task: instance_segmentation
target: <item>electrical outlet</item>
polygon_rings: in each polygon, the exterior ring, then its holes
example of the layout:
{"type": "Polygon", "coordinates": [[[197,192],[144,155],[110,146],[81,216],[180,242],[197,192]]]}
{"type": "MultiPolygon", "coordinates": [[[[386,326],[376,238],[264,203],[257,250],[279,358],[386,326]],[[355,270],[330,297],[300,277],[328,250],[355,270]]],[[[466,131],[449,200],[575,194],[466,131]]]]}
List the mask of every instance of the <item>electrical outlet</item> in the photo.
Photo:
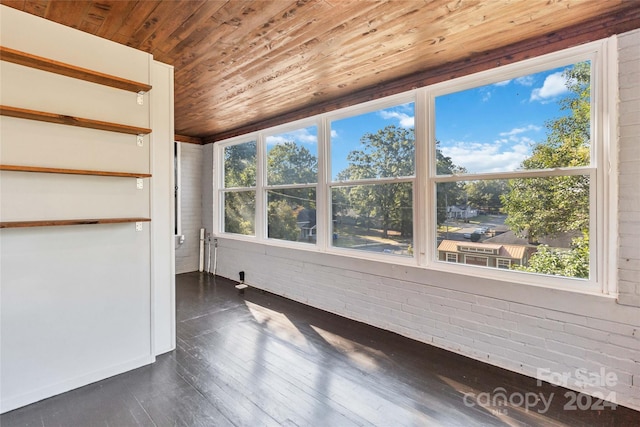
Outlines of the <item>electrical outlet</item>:
{"type": "Polygon", "coordinates": [[[135,228],[137,232],[143,231],[143,223],[141,222],[136,222],[135,224],[135,228]]]}
{"type": "Polygon", "coordinates": [[[138,190],[142,190],[144,188],[143,185],[143,179],[139,178],[136,181],[136,187],[138,190]]]}
{"type": "Polygon", "coordinates": [[[140,105],[144,105],[144,92],[138,92],[137,95],[137,104],[140,105]]]}
{"type": "Polygon", "coordinates": [[[139,147],[143,147],[144,141],[144,136],[142,135],[137,135],[136,140],[137,146],[139,147]]]}

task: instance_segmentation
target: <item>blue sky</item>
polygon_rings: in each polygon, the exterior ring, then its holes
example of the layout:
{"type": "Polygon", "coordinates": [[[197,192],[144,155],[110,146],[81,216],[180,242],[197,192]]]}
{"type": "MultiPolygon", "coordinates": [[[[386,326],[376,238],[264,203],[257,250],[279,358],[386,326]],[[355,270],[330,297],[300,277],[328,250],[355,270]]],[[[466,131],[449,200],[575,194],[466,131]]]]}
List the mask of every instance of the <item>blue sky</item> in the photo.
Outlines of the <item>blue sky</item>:
{"type": "MultiPolygon", "coordinates": [[[[454,163],[465,168],[471,173],[511,171],[518,169],[522,161],[529,156],[533,145],[544,140],[546,135],[545,123],[564,114],[559,108],[557,101],[567,95],[566,81],[562,73],[566,66],[461,92],[436,97],[436,138],[444,155],[451,157],[454,163]]],[[[373,133],[391,124],[401,127],[414,127],[414,104],[406,104],[332,122],[331,126],[332,178],[347,166],[346,158],[349,152],[361,148],[360,139],[363,134],[369,132],[373,133]]],[[[307,147],[313,154],[317,156],[317,131],[312,127],[271,137],[267,141],[269,148],[278,141],[293,140],[307,147]]]]}

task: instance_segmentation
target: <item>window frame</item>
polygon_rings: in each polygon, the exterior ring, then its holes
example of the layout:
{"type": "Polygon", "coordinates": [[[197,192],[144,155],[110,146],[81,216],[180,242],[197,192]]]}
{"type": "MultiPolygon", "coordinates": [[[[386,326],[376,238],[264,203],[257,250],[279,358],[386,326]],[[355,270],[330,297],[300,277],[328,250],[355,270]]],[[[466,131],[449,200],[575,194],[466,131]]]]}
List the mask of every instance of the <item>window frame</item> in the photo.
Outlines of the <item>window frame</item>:
{"type": "MultiPolygon", "coordinates": [[[[610,197],[609,191],[615,178],[606,176],[603,169],[616,142],[610,129],[616,125],[607,122],[607,118],[615,120],[616,116],[610,116],[610,106],[615,104],[615,89],[612,94],[611,79],[604,64],[609,55],[606,39],[583,45],[432,85],[422,89],[426,98],[428,138],[427,142],[429,159],[435,159],[435,97],[492,84],[502,81],[587,60],[591,60],[591,153],[589,166],[540,170],[485,173],[473,173],[449,175],[437,175],[434,161],[428,164],[429,210],[426,222],[435,225],[436,185],[442,182],[450,182],[573,175],[588,175],[590,179],[590,215],[589,224],[590,248],[590,279],[573,278],[510,270],[485,268],[463,265],[451,265],[438,260],[435,245],[428,244],[425,267],[432,269],[538,286],[576,290],[588,293],[609,294],[612,290],[607,288],[604,280],[612,266],[605,263],[605,255],[611,246],[611,235],[605,236],[603,231],[609,215],[605,208],[610,197]],[[605,83],[609,80],[609,88],[605,83]]],[[[427,230],[427,242],[436,242],[435,226],[427,230]]]]}
{"type": "MultiPolygon", "coordinates": [[[[325,184],[327,195],[327,218],[332,218],[332,191],[334,187],[345,187],[383,184],[412,183],[412,203],[413,219],[412,223],[413,231],[412,247],[417,248],[417,235],[420,229],[417,223],[421,217],[417,205],[417,199],[420,193],[418,166],[421,155],[417,124],[418,111],[422,110],[418,105],[417,91],[412,91],[368,102],[323,115],[324,123],[327,137],[325,141],[326,169],[326,177],[325,184]],[[414,171],[413,176],[389,177],[340,181],[333,179],[331,144],[331,126],[332,122],[350,118],[386,109],[400,106],[407,104],[414,104],[414,114],[415,120],[413,129],[414,133],[414,171]]],[[[331,222],[325,231],[326,240],[325,247],[327,252],[350,255],[365,259],[379,260],[401,264],[418,265],[420,251],[414,249],[412,256],[372,252],[350,248],[334,246],[332,236],[333,226],[331,222]]]]}
{"type": "Polygon", "coordinates": [[[258,199],[259,195],[258,188],[261,173],[259,141],[256,139],[254,134],[249,134],[230,139],[216,144],[214,152],[218,155],[214,164],[217,171],[214,175],[214,187],[218,196],[213,198],[218,202],[218,209],[214,209],[214,222],[217,235],[226,237],[230,237],[238,239],[255,241],[258,234],[258,199]],[[226,187],[225,180],[225,165],[224,152],[225,148],[246,143],[255,142],[256,142],[256,182],[254,187],[226,187]],[[233,192],[246,192],[249,191],[254,191],[256,204],[254,222],[254,235],[226,232],[225,230],[225,194],[233,192]]]}
{"type": "Polygon", "coordinates": [[[360,104],[217,142],[214,148],[215,168],[213,187],[219,206],[213,210],[216,235],[222,237],[380,262],[396,265],[415,266],[426,271],[440,271],[470,277],[478,277],[527,286],[534,286],[599,295],[615,294],[617,290],[617,222],[617,178],[615,172],[617,168],[617,49],[615,37],[604,39],[420,88],[403,93],[360,104]],[[591,117],[592,153],[589,166],[527,172],[516,171],[487,174],[437,175],[435,171],[435,128],[434,101],[436,96],[477,87],[581,61],[591,59],[591,117]],[[438,260],[436,220],[436,184],[442,182],[519,178],[526,176],[575,175],[587,173],[590,177],[590,278],[586,280],[503,269],[482,267],[438,260]],[[415,108],[415,175],[409,178],[344,181],[333,181],[331,165],[331,122],[403,104],[413,101],[415,108]],[[316,189],[317,229],[317,242],[313,244],[267,238],[266,183],[266,158],[265,135],[272,135],[313,125],[318,125],[318,177],[316,189]],[[338,186],[382,183],[387,182],[413,182],[413,256],[396,256],[333,246],[331,236],[332,188],[338,186]],[[229,190],[222,188],[224,147],[253,140],[257,142],[256,212],[256,236],[227,233],[223,231],[224,206],[220,202],[222,192],[229,190]]]}
{"type": "Polygon", "coordinates": [[[316,243],[297,241],[292,241],[269,237],[268,232],[268,191],[281,190],[314,188],[316,191],[316,225],[319,225],[318,215],[319,205],[319,201],[318,190],[321,185],[320,176],[321,176],[320,153],[321,149],[320,138],[322,123],[318,119],[310,120],[307,119],[267,129],[257,133],[257,139],[258,149],[260,153],[259,158],[263,159],[262,167],[260,171],[261,175],[261,187],[258,191],[262,193],[263,212],[260,215],[256,207],[256,216],[261,217],[263,224],[261,236],[266,241],[270,243],[302,245],[314,247],[317,246],[318,227],[316,227],[316,243]],[[315,183],[281,184],[268,184],[268,167],[267,163],[268,159],[267,138],[277,135],[302,129],[310,128],[315,126],[317,135],[317,153],[318,169],[315,183]]]}

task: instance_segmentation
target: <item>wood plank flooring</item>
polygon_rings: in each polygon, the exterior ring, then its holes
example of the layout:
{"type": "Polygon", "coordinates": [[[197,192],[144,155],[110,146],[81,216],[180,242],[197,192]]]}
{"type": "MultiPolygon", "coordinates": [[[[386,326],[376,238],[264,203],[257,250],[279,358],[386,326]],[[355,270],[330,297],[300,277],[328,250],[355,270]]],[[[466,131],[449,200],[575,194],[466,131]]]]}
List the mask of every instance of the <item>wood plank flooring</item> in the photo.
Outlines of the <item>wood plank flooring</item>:
{"type": "Polygon", "coordinates": [[[509,372],[357,322],[352,321],[250,288],[241,296],[231,281],[197,273],[177,275],[177,350],[159,357],[156,363],[37,403],[2,415],[0,421],[2,427],[25,426],[291,426],[539,426],[640,426],[640,413],[620,406],[613,410],[565,410],[564,389],[547,385],[538,387],[534,379],[509,372]],[[513,404],[491,406],[491,400],[502,390],[513,404]],[[551,402],[547,411],[542,402],[519,403],[520,395],[524,398],[537,396],[551,402]]]}

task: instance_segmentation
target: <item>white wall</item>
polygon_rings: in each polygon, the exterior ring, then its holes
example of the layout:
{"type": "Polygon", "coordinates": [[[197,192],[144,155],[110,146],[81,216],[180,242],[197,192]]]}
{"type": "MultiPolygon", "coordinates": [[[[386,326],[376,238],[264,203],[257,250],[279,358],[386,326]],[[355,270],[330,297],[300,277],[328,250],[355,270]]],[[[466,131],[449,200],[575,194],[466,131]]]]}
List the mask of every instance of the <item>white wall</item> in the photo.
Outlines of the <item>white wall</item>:
{"type": "Polygon", "coordinates": [[[189,143],[181,143],[180,177],[181,181],[180,186],[181,226],[184,239],[183,243],[177,243],[175,252],[176,274],[198,271],[199,263],[199,231],[203,227],[202,222],[203,156],[203,146],[189,143]]]}
{"type": "MultiPolygon", "coordinates": [[[[539,368],[572,373],[566,386],[589,393],[600,392],[606,397],[615,397],[618,403],[640,410],[640,312],[637,299],[640,273],[640,196],[638,187],[640,166],[638,111],[639,90],[640,34],[636,31],[620,36],[620,156],[619,279],[622,301],[634,305],[623,305],[610,296],[592,295],[465,276],[413,267],[389,264],[221,238],[218,256],[218,275],[237,280],[239,270],[245,270],[247,284],[335,313],[379,327],[501,367],[535,377],[539,368]],[[583,388],[577,384],[576,369],[585,369],[590,373],[598,373],[602,368],[617,375],[617,384],[610,386],[583,388]]],[[[207,208],[204,221],[207,228],[212,226],[212,213],[207,208]]]]}
{"type": "Polygon", "coordinates": [[[151,94],[144,95],[144,105],[137,105],[136,94],[0,61],[0,90],[1,104],[150,128],[154,133],[145,137],[143,147],[137,147],[135,136],[6,117],[0,117],[0,161],[5,164],[150,173],[154,176],[144,180],[144,189],[138,191],[135,179],[123,178],[14,172],[0,172],[0,213],[2,221],[23,220],[128,217],[152,217],[152,223],[143,223],[143,231],[136,231],[134,223],[99,225],[2,229],[0,233],[0,371],[0,412],[6,411],[153,362],[156,354],[174,347],[173,315],[172,198],[173,115],[172,68],[154,62],[150,55],[0,5],[0,43],[4,46],[131,80],[154,84],[151,94]]]}
{"type": "Polygon", "coordinates": [[[618,283],[620,295],[619,299],[621,303],[640,307],[640,192],[638,184],[640,180],[640,29],[623,35],[619,39],[619,142],[619,175],[620,179],[618,208],[619,212],[619,224],[618,283]]]}

